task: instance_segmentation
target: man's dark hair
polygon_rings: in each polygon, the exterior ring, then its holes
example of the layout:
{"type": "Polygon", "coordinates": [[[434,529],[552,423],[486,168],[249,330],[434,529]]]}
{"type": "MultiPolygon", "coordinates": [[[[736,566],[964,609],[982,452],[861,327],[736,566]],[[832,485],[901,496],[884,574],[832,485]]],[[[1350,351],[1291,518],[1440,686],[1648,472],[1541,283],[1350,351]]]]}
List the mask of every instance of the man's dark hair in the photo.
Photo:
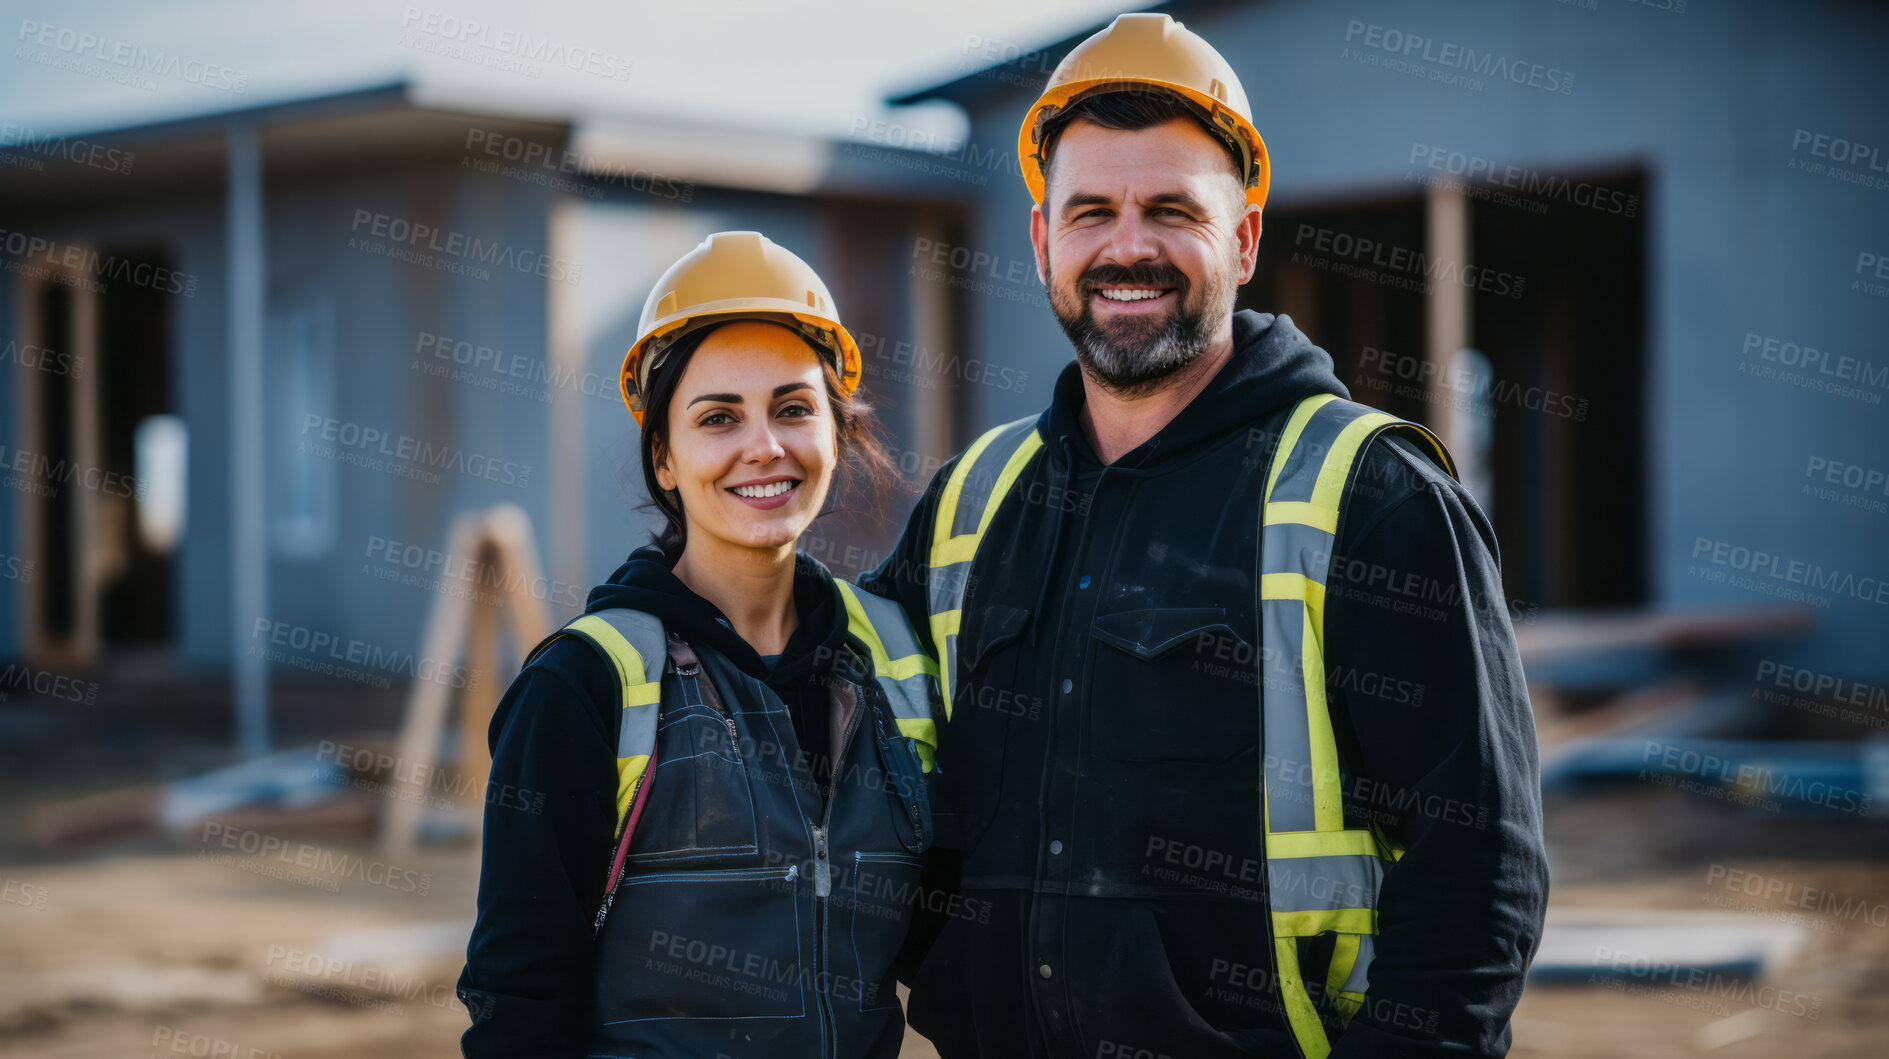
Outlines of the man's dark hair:
{"type": "Polygon", "coordinates": [[[1158,88],[1137,86],[1095,93],[1079,98],[1045,121],[1039,148],[1047,187],[1055,149],[1062,135],[1077,121],[1086,121],[1110,130],[1135,131],[1155,127],[1177,118],[1185,118],[1194,122],[1226,148],[1233,176],[1243,189],[1245,182],[1240,153],[1224,131],[1213,126],[1196,107],[1177,94],[1158,88]]]}

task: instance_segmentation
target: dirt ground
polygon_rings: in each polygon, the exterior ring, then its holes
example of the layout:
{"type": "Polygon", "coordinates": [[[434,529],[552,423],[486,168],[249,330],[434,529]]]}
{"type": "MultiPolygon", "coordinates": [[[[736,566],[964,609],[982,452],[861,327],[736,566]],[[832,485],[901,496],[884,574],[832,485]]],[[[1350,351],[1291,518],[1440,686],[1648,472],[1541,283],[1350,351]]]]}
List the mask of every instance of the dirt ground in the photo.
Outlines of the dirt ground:
{"type": "MultiPolygon", "coordinates": [[[[453,1057],[467,1017],[452,992],[476,888],[476,855],[468,849],[420,854],[382,877],[349,869],[345,860],[309,867],[279,855],[219,859],[216,844],[186,839],[161,848],[123,848],[79,860],[32,857],[0,866],[0,1059],[185,1055],[377,1059],[453,1057]]],[[[1550,809],[1556,910],[1628,908],[1736,912],[1757,921],[1798,923],[1808,941],[1764,983],[1816,1001],[1814,1015],[1705,990],[1531,984],[1516,1017],[1514,1054],[1564,1057],[1758,1056],[1827,1059],[1884,1055],[1889,1003],[1889,864],[1880,823],[1852,818],[1839,821],[1756,819],[1666,791],[1622,790],[1568,800],[1550,809]],[[1723,885],[1733,868],[1840,895],[1874,911],[1846,917],[1821,914],[1723,885]]],[[[328,839],[315,843],[333,856],[377,857],[369,844],[328,839]]],[[[936,1055],[915,1038],[905,1056],[936,1055]]]]}

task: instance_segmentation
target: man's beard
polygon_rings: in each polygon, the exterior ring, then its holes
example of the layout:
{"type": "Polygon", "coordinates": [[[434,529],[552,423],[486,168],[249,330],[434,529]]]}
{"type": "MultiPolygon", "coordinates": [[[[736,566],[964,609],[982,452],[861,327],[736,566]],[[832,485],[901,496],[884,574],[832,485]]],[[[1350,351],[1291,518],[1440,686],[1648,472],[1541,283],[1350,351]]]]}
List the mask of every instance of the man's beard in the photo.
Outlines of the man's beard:
{"type": "Polygon", "coordinates": [[[1100,264],[1081,275],[1069,293],[1058,290],[1053,273],[1045,270],[1052,309],[1074,348],[1080,366],[1108,389],[1126,397],[1141,396],[1160,388],[1167,379],[1199,358],[1209,346],[1218,316],[1230,311],[1232,301],[1218,275],[1210,275],[1199,299],[1190,301],[1191,283],[1175,266],[1140,263],[1130,266],[1100,264]],[[1117,319],[1105,326],[1094,317],[1089,295],[1097,286],[1136,286],[1174,289],[1178,305],[1163,317],[1117,319]]]}

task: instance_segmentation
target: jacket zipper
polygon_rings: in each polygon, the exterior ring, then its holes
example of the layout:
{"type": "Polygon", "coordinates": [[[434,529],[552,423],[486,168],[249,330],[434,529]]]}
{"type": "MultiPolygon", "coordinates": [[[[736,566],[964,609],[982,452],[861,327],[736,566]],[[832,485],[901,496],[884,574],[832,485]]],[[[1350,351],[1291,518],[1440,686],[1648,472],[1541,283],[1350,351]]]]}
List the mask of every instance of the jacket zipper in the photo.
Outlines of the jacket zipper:
{"type": "MultiPolygon", "coordinates": [[[[830,828],[843,762],[864,713],[872,704],[857,704],[842,734],[838,752],[834,760],[821,824],[812,828],[816,860],[814,878],[815,914],[814,949],[816,976],[816,1000],[821,1019],[824,1057],[837,1054],[837,1029],[831,1008],[831,1000],[822,984],[831,981],[826,977],[828,951],[822,940],[826,935],[830,911],[828,903],[832,886],[829,842],[830,828]]],[[[854,683],[855,694],[865,694],[865,687],[854,683]]]]}

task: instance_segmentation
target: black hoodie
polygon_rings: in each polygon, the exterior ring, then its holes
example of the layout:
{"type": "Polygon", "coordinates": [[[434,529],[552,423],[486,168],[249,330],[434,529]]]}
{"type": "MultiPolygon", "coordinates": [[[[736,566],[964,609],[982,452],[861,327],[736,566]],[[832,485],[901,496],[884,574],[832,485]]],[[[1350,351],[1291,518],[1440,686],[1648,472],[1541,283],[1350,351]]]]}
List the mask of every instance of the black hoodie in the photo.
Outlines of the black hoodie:
{"type": "MultiPolygon", "coordinates": [[[[498,706],[487,737],[494,757],[482,841],[491,854],[482,859],[477,920],[457,989],[475,1019],[460,1041],[468,1057],[577,1056],[585,1054],[594,959],[592,926],[613,852],[620,689],[606,661],[578,637],[557,638],[520,672],[498,706]]],[[[648,545],[635,551],[587,600],[585,613],[622,606],[654,615],[690,644],[713,649],[778,693],[793,716],[799,746],[827,747],[828,690],[814,672],[819,658],[831,658],[846,637],[846,613],[832,576],[817,559],[797,556],[794,595],[799,624],[772,670],[716,607],[683,585],[657,548],[648,545]]],[[[809,762],[824,790],[827,761],[822,753],[809,762]]]]}
{"type": "MultiPolygon", "coordinates": [[[[1026,467],[984,535],[963,607],[951,713],[938,753],[945,781],[938,844],[928,885],[958,889],[963,906],[991,909],[982,922],[952,916],[915,924],[905,966],[912,1022],[947,1058],[1135,1054],[1207,1057],[1297,1054],[1271,987],[1259,781],[1257,683],[1290,666],[1258,644],[1254,575],[1264,474],[1290,406],[1311,393],[1347,395],[1325,355],[1283,317],[1240,311],[1233,319],[1235,353],[1198,396],[1147,442],[1102,467],[1078,421],[1084,395],[1077,365],[1066,367],[1038,424],[1047,451],[1026,467]]],[[[1500,1055],[1542,919],[1547,886],[1533,726],[1489,523],[1463,488],[1400,438],[1385,438],[1365,450],[1347,497],[1326,590],[1326,687],[1346,776],[1348,827],[1376,822],[1408,850],[1382,889],[1367,1005],[1337,1041],[1332,1055],[1500,1055]]],[[[934,479],[893,554],[861,586],[899,600],[922,631],[932,517],[952,461],[934,479]]]]}

